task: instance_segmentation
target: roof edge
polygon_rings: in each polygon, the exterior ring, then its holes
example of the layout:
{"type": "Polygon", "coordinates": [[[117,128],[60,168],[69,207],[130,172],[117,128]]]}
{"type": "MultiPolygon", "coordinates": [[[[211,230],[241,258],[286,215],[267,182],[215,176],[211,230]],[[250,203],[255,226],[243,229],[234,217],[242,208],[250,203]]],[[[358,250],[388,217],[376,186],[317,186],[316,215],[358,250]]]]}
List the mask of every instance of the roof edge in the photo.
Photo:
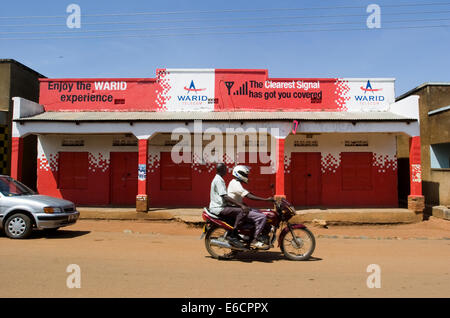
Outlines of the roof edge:
{"type": "Polygon", "coordinates": [[[407,97],[424,88],[428,86],[450,86],[450,82],[426,82],[408,91],[397,97],[396,98],[395,100],[396,102],[401,100],[407,97]]]}
{"type": "Polygon", "coordinates": [[[45,76],[31,68],[21,63],[14,59],[0,59],[0,63],[9,63],[14,64],[21,68],[26,70],[35,74],[40,78],[46,78],[46,76],[45,76]]]}
{"type": "MultiPolygon", "coordinates": [[[[366,117],[358,113],[353,116],[314,116],[319,114],[308,112],[294,112],[292,113],[286,112],[281,116],[256,116],[252,113],[248,113],[253,116],[241,116],[242,113],[237,116],[221,116],[217,117],[211,116],[206,116],[202,118],[195,116],[172,116],[166,113],[162,116],[157,112],[147,112],[157,116],[141,116],[142,112],[119,112],[121,116],[118,117],[114,116],[104,116],[103,112],[50,112],[46,112],[34,116],[19,118],[13,120],[17,122],[31,122],[29,121],[42,122],[104,122],[108,121],[113,122],[133,122],[146,121],[150,122],[157,121],[194,121],[198,119],[205,121],[290,121],[294,120],[309,121],[316,121],[355,122],[359,121],[363,122],[380,121],[395,121],[412,122],[418,119],[407,117],[392,113],[388,113],[396,116],[392,117],[388,116],[374,117],[370,116],[366,117]],[[93,116],[84,117],[83,114],[88,114],[93,116]],[[307,114],[312,116],[302,116],[307,114]],[[58,116],[52,116],[56,113],[58,116]],[[53,114],[50,116],[45,116],[49,114],[53,114]]],[[[326,112],[318,112],[322,115],[326,112]]]]}

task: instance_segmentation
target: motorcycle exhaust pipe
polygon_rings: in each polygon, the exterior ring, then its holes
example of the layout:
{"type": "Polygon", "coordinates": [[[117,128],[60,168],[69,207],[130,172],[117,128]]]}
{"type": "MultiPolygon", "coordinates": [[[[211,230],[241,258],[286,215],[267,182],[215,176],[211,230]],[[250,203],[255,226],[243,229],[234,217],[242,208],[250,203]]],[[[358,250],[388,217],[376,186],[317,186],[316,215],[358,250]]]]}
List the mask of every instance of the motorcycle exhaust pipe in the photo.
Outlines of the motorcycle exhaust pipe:
{"type": "Polygon", "coordinates": [[[235,250],[246,250],[246,248],[238,248],[233,246],[228,242],[220,240],[215,239],[211,239],[210,242],[210,244],[215,246],[232,249],[235,250]]]}

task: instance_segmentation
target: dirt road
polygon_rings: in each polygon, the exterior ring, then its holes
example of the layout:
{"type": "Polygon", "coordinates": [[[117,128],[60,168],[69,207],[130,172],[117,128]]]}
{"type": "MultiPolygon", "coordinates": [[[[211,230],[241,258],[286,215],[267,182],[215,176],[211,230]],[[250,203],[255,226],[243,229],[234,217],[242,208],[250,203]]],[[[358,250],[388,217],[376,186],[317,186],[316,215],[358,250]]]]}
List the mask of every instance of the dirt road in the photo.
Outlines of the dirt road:
{"type": "Polygon", "coordinates": [[[276,248],[268,252],[242,254],[238,259],[231,261],[218,261],[209,257],[199,236],[202,230],[173,222],[94,221],[83,220],[48,237],[37,231],[30,240],[10,240],[4,236],[0,236],[0,297],[450,297],[450,240],[444,238],[450,237],[450,221],[434,220],[411,225],[385,226],[311,228],[317,238],[317,245],[313,260],[304,262],[287,261],[276,248]],[[66,271],[68,264],[78,264],[81,270],[81,288],[70,289],[65,285],[69,275],[66,271]],[[366,271],[369,264],[378,264],[381,270],[381,288],[368,288],[366,282],[370,273],[366,271]]]}

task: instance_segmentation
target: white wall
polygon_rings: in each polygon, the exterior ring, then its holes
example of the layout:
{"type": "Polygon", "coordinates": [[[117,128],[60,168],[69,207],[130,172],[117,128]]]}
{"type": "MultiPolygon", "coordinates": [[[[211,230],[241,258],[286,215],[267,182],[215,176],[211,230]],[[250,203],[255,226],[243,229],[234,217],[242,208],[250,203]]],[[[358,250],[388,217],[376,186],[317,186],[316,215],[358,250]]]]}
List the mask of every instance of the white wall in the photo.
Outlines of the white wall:
{"type": "Polygon", "coordinates": [[[44,112],[44,110],[43,106],[39,104],[29,100],[19,97],[13,97],[13,119],[17,119],[22,118],[33,116],[40,113],[44,112]]]}
{"type": "Polygon", "coordinates": [[[394,103],[389,106],[389,111],[396,114],[410,118],[413,118],[419,120],[419,98],[421,98],[417,95],[411,95],[399,101],[394,103]]]}

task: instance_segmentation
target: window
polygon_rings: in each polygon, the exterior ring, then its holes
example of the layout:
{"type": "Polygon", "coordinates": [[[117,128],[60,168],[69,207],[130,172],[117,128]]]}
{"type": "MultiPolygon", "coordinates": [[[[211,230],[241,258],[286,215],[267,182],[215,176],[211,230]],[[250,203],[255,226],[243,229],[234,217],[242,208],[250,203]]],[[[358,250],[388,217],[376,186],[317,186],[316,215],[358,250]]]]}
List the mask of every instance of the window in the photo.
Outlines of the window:
{"type": "Polygon", "coordinates": [[[138,144],[138,140],[135,138],[129,138],[123,137],[125,138],[114,138],[113,141],[112,146],[116,147],[121,146],[137,146],[138,144]]]}
{"type": "Polygon", "coordinates": [[[36,194],[33,190],[29,189],[29,188],[18,181],[8,176],[0,176],[0,192],[5,196],[12,196],[31,195],[36,194]]]}
{"type": "Polygon", "coordinates": [[[431,168],[437,169],[441,169],[450,168],[450,143],[439,143],[441,144],[436,144],[430,145],[430,154],[431,168]]]}
{"type": "Polygon", "coordinates": [[[58,176],[58,188],[63,189],[83,189],[87,188],[88,180],[88,152],[59,152],[59,162],[58,166],[59,171],[58,176]]]}
{"type": "Polygon", "coordinates": [[[294,147],[318,147],[318,141],[316,140],[295,140],[294,143],[294,147]]]}
{"type": "Polygon", "coordinates": [[[341,152],[342,180],[342,190],[372,190],[372,152],[341,152]]]}
{"type": "Polygon", "coordinates": [[[346,148],[347,147],[366,147],[370,144],[368,144],[368,140],[345,140],[344,144],[346,148]]]}
{"type": "Polygon", "coordinates": [[[80,146],[84,146],[84,141],[83,139],[69,138],[64,138],[62,142],[62,146],[74,146],[72,147],[80,146]]]}
{"type": "Polygon", "coordinates": [[[192,190],[192,171],[191,164],[182,162],[177,164],[172,161],[171,154],[170,152],[161,152],[161,177],[160,181],[161,190],[192,190]]]}

